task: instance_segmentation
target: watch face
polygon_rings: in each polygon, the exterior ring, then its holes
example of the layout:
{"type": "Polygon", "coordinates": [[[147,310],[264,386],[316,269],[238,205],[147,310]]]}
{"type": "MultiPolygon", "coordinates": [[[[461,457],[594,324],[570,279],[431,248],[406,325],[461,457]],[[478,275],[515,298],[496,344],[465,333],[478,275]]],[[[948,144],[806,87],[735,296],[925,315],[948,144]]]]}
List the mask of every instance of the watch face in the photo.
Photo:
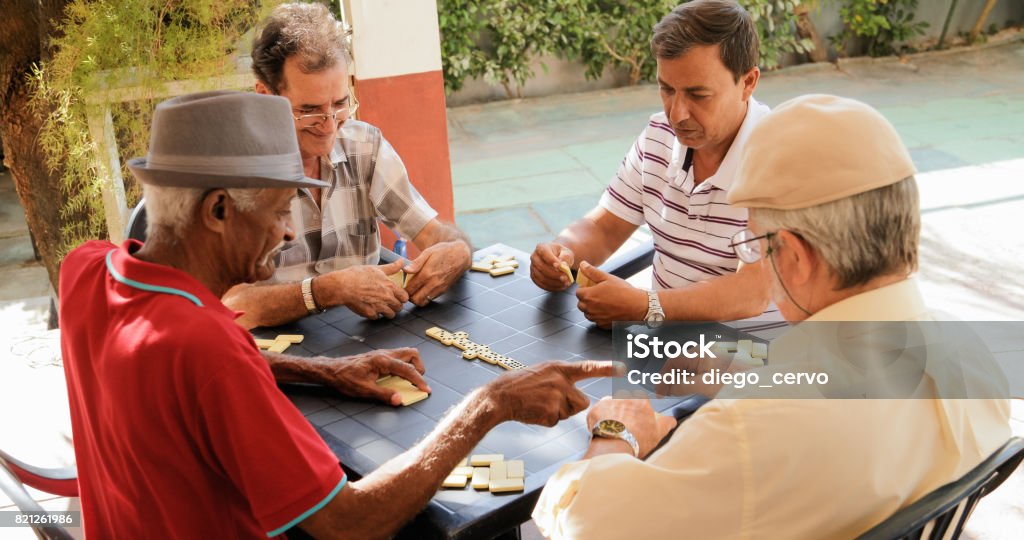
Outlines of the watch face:
{"type": "Polygon", "coordinates": [[[652,313],[645,322],[649,328],[656,328],[660,326],[663,322],[665,318],[663,314],[659,313],[652,313]]]}
{"type": "Polygon", "coordinates": [[[595,431],[597,431],[609,434],[619,434],[626,430],[625,425],[619,421],[610,419],[606,419],[598,422],[595,427],[595,431]]]}

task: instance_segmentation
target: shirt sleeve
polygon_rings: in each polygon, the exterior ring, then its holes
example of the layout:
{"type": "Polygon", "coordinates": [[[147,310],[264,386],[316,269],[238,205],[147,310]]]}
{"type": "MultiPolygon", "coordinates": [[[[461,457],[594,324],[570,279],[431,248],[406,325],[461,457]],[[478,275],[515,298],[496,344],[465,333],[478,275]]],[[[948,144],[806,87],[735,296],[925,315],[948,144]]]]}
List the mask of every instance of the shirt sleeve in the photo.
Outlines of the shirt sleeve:
{"type": "Polygon", "coordinates": [[[622,219],[632,224],[639,226],[645,223],[642,201],[643,191],[643,180],[642,176],[644,155],[643,146],[645,139],[646,128],[639,136],[622,161],[616,174],[600,199],[600,206],[622,219]]]}
{"type": "Polygon", "coordinates": [[[210,460],[221,469],[250,505],[255,519],[270,537],[280,535],[326,505],[344,486],[347,480],[336,457],[303,416],[276,386],[268,365],[259,352],[226,348],[216,357],[207,350],[206,361],[225,363],[199,391],[197,426],[210,460]]]}
{"type": "Polygon", "coordinates": [[[672,538],[682,536],[693,538],[740,538],[749,509],[749,484],[750,466],[745,435],[741,420],[727,407],[713,401],[680,426],[669,443],[643,462],[625,454],[605,455],[566,465],[548,480],[532,516],[543,535],[549,538],[672,538]]]}
{"type": "Polygon", "coordinates": [[[370,195],[378,216],[389,227],[395,230],[404,237],[411,240],[433,219],[437,216],[437,212],[428,204],[411,183],[406,167],[394,149],[382,136],[371,184],[370,195]]]}

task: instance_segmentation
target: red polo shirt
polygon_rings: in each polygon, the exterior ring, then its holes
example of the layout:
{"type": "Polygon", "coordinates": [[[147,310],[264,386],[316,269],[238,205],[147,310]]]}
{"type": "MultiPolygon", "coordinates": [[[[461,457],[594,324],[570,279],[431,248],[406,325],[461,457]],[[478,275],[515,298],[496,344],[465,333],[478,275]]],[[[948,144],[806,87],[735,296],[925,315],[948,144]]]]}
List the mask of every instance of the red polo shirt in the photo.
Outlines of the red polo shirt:
{"type": "Polygon", "coordinates": [[[142,262],[130,255],[142,245],[130,240],[119,248],[108,242],[92,241],[71,252],[63,261],[60,277],[62,352],[68,384],[84,526],[87,538],[262,538],[279,535],[323,506],[343,488],[346,479],[335,456],[278,388],[251,335],[233,321],[237,316],[195,278],[174,268],[142,262]]]}

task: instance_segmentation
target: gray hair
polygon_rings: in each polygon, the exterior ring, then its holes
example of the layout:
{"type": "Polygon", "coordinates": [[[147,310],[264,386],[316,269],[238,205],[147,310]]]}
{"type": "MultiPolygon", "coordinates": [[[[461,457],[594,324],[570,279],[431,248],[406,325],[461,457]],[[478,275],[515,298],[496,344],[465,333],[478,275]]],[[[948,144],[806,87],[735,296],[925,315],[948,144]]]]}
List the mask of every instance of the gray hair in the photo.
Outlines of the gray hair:
{"type": "Polygon", "coordinates": [[[817,251],[836,275],[839,282],[839,289],[846,289],[865,284],[878,277],[890,275],[909,274],[917,269],[920,228],[919,194],[915,178],[911,176],[899,182],[852,196],[803,209],[783,210],[758,208],[750,210],[750,217],[765,231],[787,230],[797,233],[817,251]]]}
{"type": "Polygon", "coordinates": [[[296,56],[299,61],[299,68],[304,73],[316,73],[330,68],[342,61],[351,66],[352,57],[348,47],[347,33],[340,22],[336,20],[327,7],[318,3],[290,3],[280,5],[262,22],[254,40],[251,56],[254,75],[275,94],[279,94],[287,86],[283,74],[284,64],[288,57],[296,56]]]}
{"type": "MultiPolygon", "coordinates": [[[[147,224],[146,236],[148,241],[155,241],[175,244],[184,237],[189,227],[193,224],[194,214],[204,195],[209,190],[201,188],[158,186],[143,183],[147,224]]],[[[256,209],[258,200],[264,189],[254,189],[236,188],[226,190],[236,209],[242,212],[250,212],[256,209]]]]}

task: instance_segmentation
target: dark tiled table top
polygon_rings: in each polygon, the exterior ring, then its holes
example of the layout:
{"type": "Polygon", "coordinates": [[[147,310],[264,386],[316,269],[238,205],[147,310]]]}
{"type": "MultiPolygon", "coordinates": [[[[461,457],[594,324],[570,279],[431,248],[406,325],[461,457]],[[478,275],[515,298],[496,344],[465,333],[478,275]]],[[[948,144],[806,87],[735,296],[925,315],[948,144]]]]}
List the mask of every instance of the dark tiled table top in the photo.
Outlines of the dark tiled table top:
{"type": "MultiPolygon", "coordinates": [[[[431,326],[469,333],[470,339],[530,365],[549,359],[581,359],[586,351],[594,358],[609,358],[612,351],[611,332],[598,329],[578,313],[574,289],[559,293],[546,293],[529,280],[529,255],[498,244],[477,252],[476,258],[495,252],[514,253],[521,266],[512,274],[495,278],[483,273],[469,272],[449,291],[422,309],[409,304],[395,320],[368,321],[341,307],[284,326],[253,331],[259,337],[272,338],[278,334],[299,333],[306,337],[302,344],[289,347],[288,354],[341,356],[394,347],[418,347],[433,391],[430,398],[403,408],[347,399],[319,387],[289,385],[284,389],[354,477],[364,476],[413,445],[435,426],[444,413],[473,389],[497,377],[504,370],[483,362],[462,360],[459,349],[444,346],[423,334],[431,326]]],[[[495,494],[473,490],[440,490],[404,533],[411,537],[488,538],[527,521],[544,482],[564,463],[581,457],[589,441],[583,412],[551,429],[508,422],[489,432],[472,453],[503,453],[507,459],[523,459],[527,470],[526,487],[523,493],[495,494]]],[[[611,393],[611,380],[582,382],[580,386],[593,402],[611,393]]],[[[668,400],[660,409],[669,410],[676,401],[668,400]]]]}

